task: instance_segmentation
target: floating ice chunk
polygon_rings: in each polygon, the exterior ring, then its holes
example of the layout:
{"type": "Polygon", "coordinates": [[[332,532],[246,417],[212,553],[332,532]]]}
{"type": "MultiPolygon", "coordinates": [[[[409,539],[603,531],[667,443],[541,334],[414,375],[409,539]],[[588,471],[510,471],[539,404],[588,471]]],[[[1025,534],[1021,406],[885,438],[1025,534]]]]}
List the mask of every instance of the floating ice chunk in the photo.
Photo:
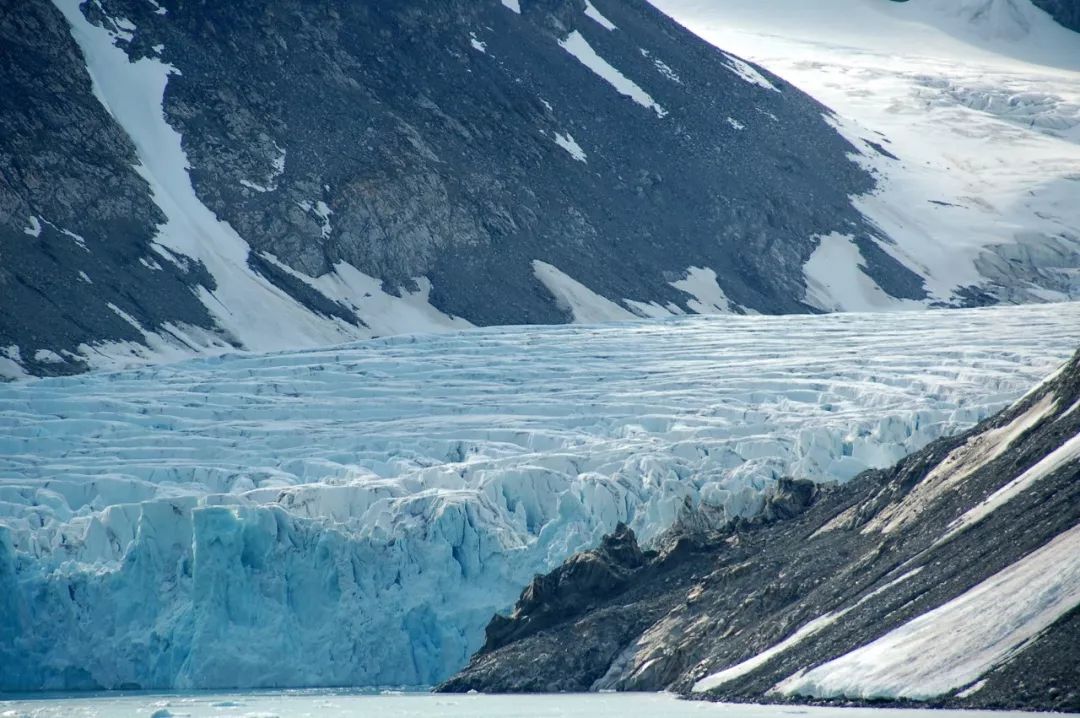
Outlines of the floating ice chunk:
{"type": "Polygon", "coordinates": [[[501,0],[502,4],[509,9],[518,14],[521,14],[521,10],[519,0],[501,0]]]}
{"type": "Polygon", "coordinates": [[[479,52],[486,53],[486,43],[483,42],[477,39],[474,33],[470,33],[470,43],[473,48],[479,52]]]}
{"type": "Polygon", "coordinates": [[[746,128],[744,124],[735,119],[731,117],[727,117],[726,120],[729,125],[736,130],[740,131],[746,128]]]}
{"type": "Polygon", "coordinates": [[[581,34],[575,30],[568,35],[565,39],[559,42],[560,46],[576,58],[583,64],[608,83],[620,93],[629,97],[642,106],[654,110],[659,117],[665,117],[668,113],[647,92],[598,55],[581,34]]]}

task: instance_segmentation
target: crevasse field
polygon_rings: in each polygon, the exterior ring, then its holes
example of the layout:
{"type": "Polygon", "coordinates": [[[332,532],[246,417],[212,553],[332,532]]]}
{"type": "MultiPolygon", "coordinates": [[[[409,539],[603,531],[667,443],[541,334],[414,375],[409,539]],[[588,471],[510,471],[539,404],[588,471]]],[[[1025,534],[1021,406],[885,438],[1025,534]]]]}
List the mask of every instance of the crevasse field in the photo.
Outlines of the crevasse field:
{"type": "Polygon", "coordinates": [[[773,481],[786,475],[844,482],[867,467],[886,466],[937,437],[968,427],[1021,395],[1072,353],[1080,340],[1080,303],[973,310],[806,317],[694,317],[593,326],[510,328],[367,341],[324,350],[200,359],[170,366],[0,385],[0,671],[5,689],[276,687],[290,685],[428,685],[446,677],[480,646],[491,613],[508,608],[529,580],[626,520],[648,541],[674,522],[685,505],[709,505],[729,516],[752,513],[773,481]]]}

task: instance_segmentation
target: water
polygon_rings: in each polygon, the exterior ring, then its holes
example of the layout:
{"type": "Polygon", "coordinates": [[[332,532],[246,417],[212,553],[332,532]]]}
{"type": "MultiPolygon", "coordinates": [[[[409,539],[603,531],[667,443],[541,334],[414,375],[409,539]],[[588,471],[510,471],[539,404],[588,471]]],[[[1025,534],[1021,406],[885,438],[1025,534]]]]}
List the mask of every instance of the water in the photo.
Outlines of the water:
{"type": "Polygon", "coordinates": [[[991,716],[998,718],[1018,718],[1026,714],[1018,712],[952,711],[921,709],[835,708],[719,704],[685,701],[666,694],[575,694],[511,696],[410,694],[376,695],[346,692],[306,690],[302,691],[230,693],[162,694],[135,693],[50,695],[46,697],[0,700],[0,718],[127,718],[133,716],[212,718],[354,718],[712,718],[785,718],[790,715],[811,718],[973,718],[991,716]]]}

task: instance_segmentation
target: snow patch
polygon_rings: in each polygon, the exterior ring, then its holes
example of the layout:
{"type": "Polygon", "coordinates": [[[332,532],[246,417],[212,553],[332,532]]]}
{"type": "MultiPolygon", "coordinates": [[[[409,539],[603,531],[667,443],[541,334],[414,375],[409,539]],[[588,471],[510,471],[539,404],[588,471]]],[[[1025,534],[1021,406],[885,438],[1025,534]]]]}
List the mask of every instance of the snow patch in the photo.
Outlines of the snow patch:
{"type": "Polygon", "coordinates": [[[863,528],[862,533],[878,532],[890,533],[912,522],[929,506],[975,472],[1003,455],[1013,443],[1053,412],[1056,402],[1053,397],[1047,396],[1009,423],[1001,427],[989,430],[970,439],[964,444],[951,452],[910,492],[899,502],[890,506],[881,512],[863,528]]]}
{"type": "Polygon", "coordinates": [[[66,363],[65,359],[53,351],[46,349],[40,349],[35,352],[34,356],[34,360],[39,363],[58,364],[66,363]]]}
{"type": "Polygon", "coordinates": [[[665,318],[685,313],[680,311],[673,311],[678,308],[673,305],[666,307],[662,306],[655,301],[647,303],[623,298],[622,302],[635,314],[644,318],[665,318]]]}
{"type": "Polygon", "coordinates": [[[572,313],[575,322],[581,324],[589,324],[613,321],[618,321],[636,318],[634,314],[608,299],[597,294],[584,285],[570,277],[552,265],[535,259],[532,264],[535,275],[563,308],[572,313]]]}
{"type": "Polygon", "coordinates": [[[1070,464],[1080,461],[1080,433],[1065,442],[1059,447],[1041,460],[972,508],[950,525],[950,530],[938,543],[942,543],[979,522],[1045,477],[1070,464]]]}
{"type": "Polygon", "coordinates": [[[718,672],[712,674],[696,682],[691,689],[695,693],[707,692],[749,673],[762,666],[773,658],[827,628],[845,615],[848,611],[841,611],[827,614],[812,620],[807,623],[786,639],[766,650],[743,662],[718,672]]]}
{"type": "Polygon", "coordinates": [[[255,183],[245,179],[239,181],[241,185],[247,188],[260,193],[264,193],[276,191],[278,187],[278,179],[284,174],[287,152],[274,142],[275,156],[271,161],[271,169],[270,173],[263,183],[255,183]]]}
{"type": "Polygon", "coordinates": [[[895,698],[926,700],[972,684],[994,666],[1004,662],[1030,640],[1080,604],[1080,524],[1056,537],[1049,543],[947,603],[916,618],[867,645],[813,669],[795,674],[772,689],[788,696],[843,697],[864,699],[895,698]]]}
{"type": "Polygon", "coordinates": [[[587,164],[587,155],[580,146],[569,133],[563,135],[559,133],[555,133],[555,142],[572,156],[576,160],[587,164]]]}
{"type": "Polygon", "coordinates": [[[987,680],[985,679],[976,682],[969,687],[957,693],[957,698],[967,698],[972,696],[983,688],[987,684],[987,680]]]}
{"type": "Polygon", "coordinates": [[[741,59],[727,53],[723,53],[727,59],[726,66],[733,72],[746,82],[756,85],[775,92],[781,91],[766,78],[756,69],[741,59]]]}
{"type": "Polygon", "coordinates": [[[23,229],[24,234],[37,238],[40,237],[42,230],[42,226],[37,216],[31,215],[28,218],[29,225],[23,229]]]}
{"type": "Polygon", "coordinates": [[[686,303],[690,309],[699,314],[728,314],[733,312],[733,306],[718,283],[716,272],[712,268],[690,267],[687,271],[687,277],[670,284],[695,298],[686,303]]]}
{"type": "Polygon", "coordinates": [[[593,4],[589,0],[585,0],[585,14],[609,31],[617,30],[617,26],[600,13],[593,4]]]}
{"type": "Polygon", "coordinates": [[[351,309],[359,316],[373,336],[407,333],[441,332],[473,328],[472,324],[466,320],[441,313],[430,304],[429,298],[432,285],[426,277],[413,278],[418,287],[415,292],[402,291],[400,297],[384,292],[381,280],[364,273],[345,261],[338,262],[332,271],[317,278],[309,276],[286,265],[271,253],[263,252],[261,256],[283,271],[311,286],[329,299],[340,302],[351,309]]]}
{"type": "Polygon", "coordinates": [[[663,76],[677,84],[682,84],[682,80],[679,76],[671,67],[661,60],[657,58],[652,58],[653,64],[656,68],[663,76]]]}
{"type": "Polygon", "coordinates": [[[863,597],[852,606],[815,618],[801,627],[789,637],[772,647],[739,664],[710,675],[698,681],[692,688],[694,693],[706,692],[747,674],[764,665],[773,658],[827,628],[856,608],[883,593],[887,590],[907,580],[921,572],[921,566],[893,580],[863,597]]]}
{"type": "Polygon", "coordinates": [[[143,57],[133,63],[114,41],[114,34],[91,23],[81,13],[79,0],[54,0],[71,26],[71,33],[83,52],[96,94],[134,142],[139,158],[138,173],[149,183],[154,200],[168,220],[159,229],[154,243],[167,248],[172,255],[183,255],[200,260],[217,282],[214,293],[201,286],[196,292],[219,326],[250,350],[268,350],[330,344],[365,334],[360,329],[341,321],[316,315],[247,266],[248,244],[226,223],[221,221],[196,197],[188,172],[189,164],[178,133],[164,120],[161,102],[168,79],[175,69],[154,58],[143,57]]]}
{"type": "Polygon", "coordinates": [[[654,110],[658,117],[664,117],[669,113],[662,107],[643,89],[598,55],[581,34],[575,30],[559,43],[561,47],[576,58],[580,62],[608,83],[621,94],[629,97],[642,106],[654,110]]]}
{"type": "Polygon", "coordinates": [[[8,381],[29,378],[32,376],[23,368],[23,361],[19,347],[16,345],[10,345],[5,347],[0,348],[0,381],[8,381]]]}
{"type": "Polygon", "coordinates": [[[922,306],[921,302],[894,298],[881,289],[864,271],[866,266],[864,259],[852,236],[835,233],[821,237],[818,246],[804,266],[804,274],[807,288],[804,302],[825,311],[861,311],[876,312],[918,308],[922,306]]]}

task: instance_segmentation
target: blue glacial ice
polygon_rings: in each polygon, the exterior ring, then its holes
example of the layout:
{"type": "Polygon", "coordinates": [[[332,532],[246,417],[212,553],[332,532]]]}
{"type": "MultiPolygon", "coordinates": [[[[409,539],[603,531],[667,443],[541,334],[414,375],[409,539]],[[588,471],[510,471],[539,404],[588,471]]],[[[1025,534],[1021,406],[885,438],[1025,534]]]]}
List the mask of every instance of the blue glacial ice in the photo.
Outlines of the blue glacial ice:
{"type": "Polygon", "coordinates": [[[708,505],[730,516],[752,514],[778,476],[846,481],[864,468],[886,465],[939,436],[963,429],[1017,398],[1080,344],[1080,304],[971,310],[811,317],[692,317],[597,326],[495,329],[445,335],[393,337],[315,351],[219,357],[131,371],[0,385],[0,689],[177,688],[431,684],[449,675],[479,646],[490,614],[509,607],[527,581],[626,520],[648,541],[673,523],[687,505],[708,505]]]}

